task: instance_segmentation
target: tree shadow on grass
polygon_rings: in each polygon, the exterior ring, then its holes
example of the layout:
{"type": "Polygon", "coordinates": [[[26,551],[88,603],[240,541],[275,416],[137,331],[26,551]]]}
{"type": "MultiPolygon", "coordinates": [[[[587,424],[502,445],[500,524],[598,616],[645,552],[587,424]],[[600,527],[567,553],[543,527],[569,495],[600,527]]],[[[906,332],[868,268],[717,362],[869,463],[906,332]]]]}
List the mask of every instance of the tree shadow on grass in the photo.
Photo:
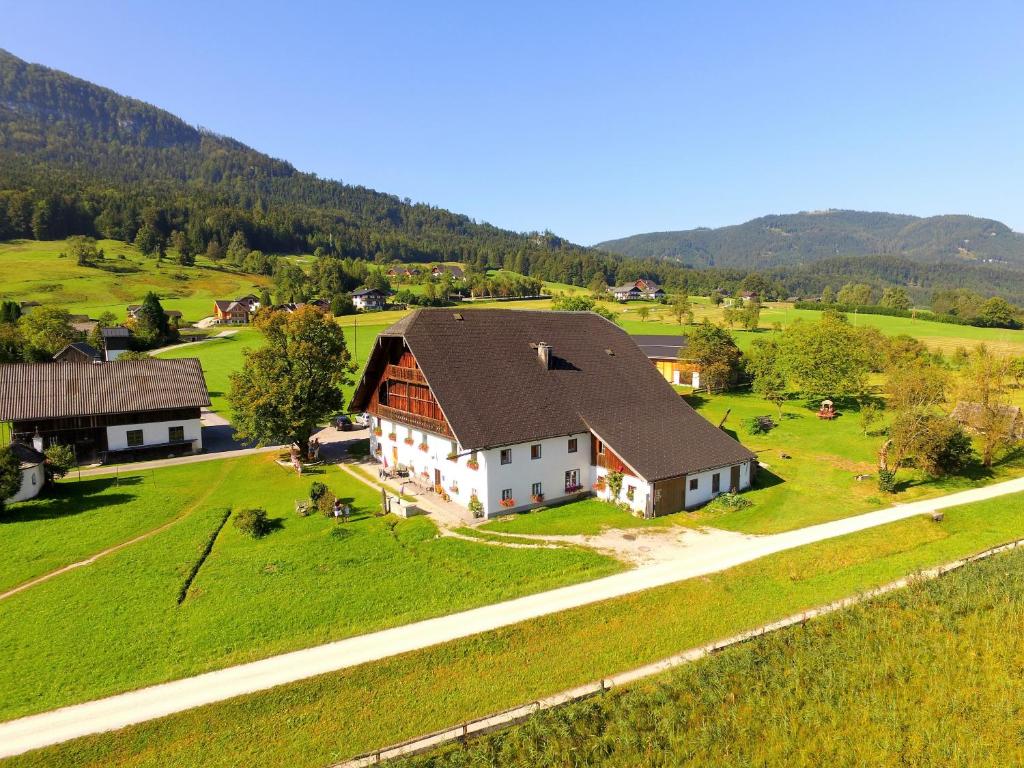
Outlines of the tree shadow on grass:
{"type": "Polygon", "coordinates": [[[770,470],[763,467],[758,467],[752,487],[753,490],[758,490],[770,488],[786,482],[783,478],[770,470]]]}
{"type": "Polygon", "coordinates": [[[47,497],[9,506],[0,517],[0,525],[56,519],[73,516],[99,508],[124,504],[136,499],[134,495],[126,493],[110,493],[101,496],[95,495],[74,498],[64,497],[47,497]]]}

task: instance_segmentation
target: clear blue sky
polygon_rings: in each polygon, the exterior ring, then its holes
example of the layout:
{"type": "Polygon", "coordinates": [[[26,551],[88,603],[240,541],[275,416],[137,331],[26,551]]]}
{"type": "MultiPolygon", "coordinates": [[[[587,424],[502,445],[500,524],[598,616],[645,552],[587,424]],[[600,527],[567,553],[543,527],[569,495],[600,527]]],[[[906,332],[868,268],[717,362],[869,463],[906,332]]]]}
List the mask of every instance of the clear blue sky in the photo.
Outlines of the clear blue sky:
{"type": "Polygon", "coordinates": [[[549,228],[582,244],[644,231],[733,224],[762,214],[834,207],[928,214],[956,212],[990,216],[1024,231],[1024,3],[796,2],[555,3],[551,2],[380,3],[62,2],[0,0],[0,47],[166,108],[188,121],[234,137],[305,170],[440,205],[517,231],[549,228]]]}

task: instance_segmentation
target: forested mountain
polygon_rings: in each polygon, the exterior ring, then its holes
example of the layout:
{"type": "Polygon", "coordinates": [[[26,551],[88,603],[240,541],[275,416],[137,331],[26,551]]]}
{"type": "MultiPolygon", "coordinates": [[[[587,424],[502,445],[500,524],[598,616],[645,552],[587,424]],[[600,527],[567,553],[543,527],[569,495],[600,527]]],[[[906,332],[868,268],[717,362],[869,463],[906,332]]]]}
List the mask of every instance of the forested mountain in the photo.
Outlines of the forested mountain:
{"type": "MultiPolygon", "coordinates": [[[[704,294],[756,284],[767,296],[812,295],[853,278],[878,285],[907,285],[915,299],[926,303],[933,290],[962,287],[1024,304],[1024,269],[1008,268],[1024,264],[1019,237],[997,222],[965,217],[938,217],[934,219],[842,212],[763,218],[739,227],[689,232],[689,248],[674,252],[666,244],[676,236],[637,236],[664,244],[627,247],[615,240],[614,252],[576,245],[550,233],[515,233],[440,208],[305,173],[236,141],[193,127],[166,111],[52,69],[28,63],[0,49],[0,240],[19,238],[54,239],[77,234],[131,241],[155,255],[168,245],[177,251],[222,256],[240,241],[249,250],[266,253],[317,253],[324,272],[338,271],[334,257],[363,265],[352,273],[367,274],[364,262],[456,261],[479,268],[504,268],[537,278],[580,285],[618,284],[642,276],[652,278],[672,289],[704,294]],[[865,259],[849,259],[859,253],[889,254],[865,259]],[[921,265],[944,259],[941,270],[921,265]],[[981,259],[1000,259],[1013,264],[985,263],[981,259]]],[[[244,263],[270,264],[261,255],[244,263]]]]}
{"type": "Polygon", "coordinates": [[[630,257],[667,259],[695,267],[716,266],[760,269],[805,264],[839,256],[897,256],[921,263],[992,263],[1005,266],[1024,266],[1024,235],[1017,234],[998,221],[961,215],[948,215],[923,218],[886,213],[834,210],[765,216],[734,226],[641,234],[600,243],[598,247],[630,257]]]}

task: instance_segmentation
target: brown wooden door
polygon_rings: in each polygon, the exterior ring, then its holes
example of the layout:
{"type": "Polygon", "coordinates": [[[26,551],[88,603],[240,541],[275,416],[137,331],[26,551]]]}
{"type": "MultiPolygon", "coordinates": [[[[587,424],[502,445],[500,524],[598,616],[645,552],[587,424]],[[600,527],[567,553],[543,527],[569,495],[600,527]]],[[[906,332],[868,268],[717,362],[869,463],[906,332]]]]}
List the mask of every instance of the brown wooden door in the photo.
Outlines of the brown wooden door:
{"type": "Polygon", "coordinates": [[[740,487],[740,465],[735,465],[731,467],[730,490],[734,492],[738,491],[740,487]]]}
{"type": "Polygon", "coordinates": [[[392,446],[392,460],[393,466],[397,466],[398,462],[398,450],[397,445],[392,446]]]}
{"type": "Polygon", "coordinates": [[[440,470],[435,468],[434,473],[434,481],[435,489],[440,487],[442,483],[441,474],[440,470]]]}
{"type": "Polygon", "coordinates": [[[685,506],[685,477],[680,477],[657,482],[653,489],[654,497],[653,510],[656,517],[681,511],[685,506]]]}

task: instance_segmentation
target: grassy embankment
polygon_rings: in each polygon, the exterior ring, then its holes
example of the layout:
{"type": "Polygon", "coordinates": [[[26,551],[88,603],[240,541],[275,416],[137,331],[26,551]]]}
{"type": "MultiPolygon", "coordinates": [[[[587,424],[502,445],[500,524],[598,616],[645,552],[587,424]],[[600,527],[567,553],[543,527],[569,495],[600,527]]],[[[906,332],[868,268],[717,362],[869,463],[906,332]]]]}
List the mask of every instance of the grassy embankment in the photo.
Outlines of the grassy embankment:
{"type": "Polygon", "coordinates": [[[116,485],[110,476],[61,482],[58,496],[13,506],[3,524],[5,551],[4,583],[11,585],[71,562],[178,516],[182,519],[148,539],[0,601],[0,718],[4,719],[422,619],[614,573],[624,568],[619,562],[585,549],[511,549],[440,537],[429,518],[375,517],[379,496],[370,488],[335,467],[311,471],[301,477],[277,466],[272,455],[265,454],[122,475],[116,485]],[[180,606],[176,601],[178,591],[227,507],[263,506],[277,528],[262,540],[247,539],[228,522],[180,606]],[[294,502],[307,496],[312,481],[324,480],[336,495],[354,505],[353,521],[343,525],[321,515],[298,517],[294,502]]]}
{"type": "MultiPolygon", "coordinates": [[[[941,525],[920,517],[767,557],[725,572],[546,617],[485,634],[173,716],[111,734],[100,734],[11,760],[17,766],[233,766],[243,762],[255,768],[285,765],[320,767],[367,750],[631,668],[800,610],[869,588],[914,571],[1024,535],[1024,495],[950,509],[941,525]]],[[[726,718],[754,718],[764,727],[763,709],[741,708],[724,691],[711,724],[726,718]]],[[[959,638],[970,645],[947,657],[947,666],[956,659],[988,652],[986,644],[975,644],[969,625],[959,638]]],[[[883,632],[857,663],[872,665],[893,643],[883,632]]],[[[896,680],[884,675],[875,683],[878,697],[896,680]]],[[[792,718],[776,718],[773,729],[785,728],[792,718]]],[[[976,722],[1010,722],[1009,716],[976,722]]],[[[1010,642],[1005,623],[996,625],[1010,642]]],[[[945,676],[951,686],[957,674],[945,676]]]]}

